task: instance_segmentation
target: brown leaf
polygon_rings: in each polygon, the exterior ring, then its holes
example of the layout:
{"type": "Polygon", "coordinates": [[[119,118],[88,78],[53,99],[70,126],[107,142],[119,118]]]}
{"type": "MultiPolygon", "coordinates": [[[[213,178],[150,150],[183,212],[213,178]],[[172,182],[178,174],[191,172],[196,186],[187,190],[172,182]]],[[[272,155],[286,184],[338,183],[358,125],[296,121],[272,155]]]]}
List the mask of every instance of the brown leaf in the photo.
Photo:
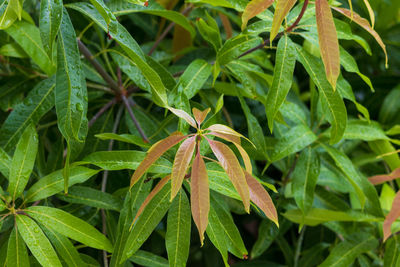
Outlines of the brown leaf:
{"type": "Polygon", "coordinates": [[[245,166],[246,171],[250,173],[251,175],[252,171],[252,166],[251,161],[246,151],[245,151],[241,145],[241,142],[239,137],[231,135],[214,132],[210,132],[210,134],[228,141],[233,143],[236,147],[241,155],[245,166]]]}
{"type": "Polygon", "coordinates": [[[384,242],[388,239],[391,234],[391,228],[392,224],[396,221],[396,219],[400,217],[400,190],[396,195],[393,201],[392,207],[390,211],[386,217],[383,224],[384,242]]]}
{"type": "Polygon", "coordinates": [[[250,192],[250,198],[264,213],[267,217],[271,220],[279,227],[277,212],[273,202],[267,191],[265,189],[252,175],[247,172],[245,172],[246,180],[248,184],[250,192]]]}
{"type": "Polygon", "coordinates": [[[194,160],[192,169],[191,178],[191,208],[193,219],[197,227],[200,237],[201,246],[203,246],[204,237],[204,233],[207,227],[208,223],[208,215],[210,207],[208,177],[205,163],[200,154],[200,148],[198,147],[197,153],[194,160]]]}
{"type": "Polygon", "coordinates": [[[323,63],[324,63],[327,79],[332,86],[335,91],[336,88],[336,82],[338,77],[340,73],[340,59],[339,46],[336,29],[333,18],[328,1],[326,0],[316,0],[315,3],[316,13],[316,17],[318,33],[321,56],[323,63]]]}
{"type": "Polygon", "coordinates": [[[400,168],[397,168],[389,174],[385,175],[379,175],[373,176],[368,178],[369,181],[374,185],[382,184],[382,183],[400,178],[400,168]]]}
{"type": "Polygon", "coordinates": [[[197,126],[195,120],[186,112],[184,110],[172,108],[173,107],[168,107],[169,110],[173,113],[180,118],[184,119],[188,124],[195,128],[197,128],[197,126]]]}
{"type": "Polygon", "coordinates": [[[276,5],[275,11],[274,13],[272,25],[270,35],[270,43],[272,46],[272,42],[275,38],[284,19],[289,12],[298,0],[279,0],[276,5]]]}
{"type": "MultiPolygon", "coordinates": [[[[370,33],[375,39],[384,51],[386,59],[385,62],[386,68],[388,65],[388,59],[386,49],[386,47],[382,40],[378,34],[371,26],[369,22],[358,14],[354,12],[353,13],[353,21],[370,33]]],[[[349,18],[351,18],[351,11],[347,9],[335,7],[330,7],[340,13],[349,18]]]]}
{"type": "Polygon", "coordinates": [[[221,20],[223,26],[226,34],[226,39],[230,39],[232,37],[233,33],[232,25],[231,24],[228,17],[222,13],[220,12],[219,11],[219,16],[221,20]]]}
{"type": "Polygon", "coordinates": [[[142,176],[153,163],[163,154],[172,147],[177,144],[185,138],[188,136],[184,136],[181,134],[174,134],[154,144],[148,151],[146,156],[135,171],[131,178],[130,187],[132,187],[142,176]]]}
{"type": "Polygon", "coordinates": [[[187,139],[182,143],[177,152],[174,161],[171,174],[171,201],[172,201],[180,189],[185,175],[192,157],[194,150],[197,136],[194,136],[187,139]]]}
{"type": "Polygon", "coordinates": [[[134,224],[146,207],[153,198],[167,183],[170,179],[170,175],[167,176],[161,179],[146,198],[138,210],[132,223],[130,227],[130,230],[134,224]]]}
{"type": "Polygon", "coordinates": [[[192,112],[199,127],[200,127],[201,123],[204,121],[211,109],[209,108],[206,109],[202,111],[198,110],[200,109],[194,108],[193,107],[192,112]]]}
{"type": "Polygon", "coordinates": [[[242,31],[246,28],[248,21],[252,18],[256,16],[263,11],[268,8],[273,4],[274,0],[251,0],[247,5],[242,15],[242,28],[241,26],[242,31]]]}
{"type": "Polygon", "coordinates": [[[240,165],[239,162],[234,153],[227,145],[218,141],[214,141],[207,138],[207,140],[214,154],[217,158],[223,168],[228,175],[238,193],[240,195],[244,205],[246,212],[249,213],[250,205],[250,201],[249,190],[243,170],[240,165]]]}

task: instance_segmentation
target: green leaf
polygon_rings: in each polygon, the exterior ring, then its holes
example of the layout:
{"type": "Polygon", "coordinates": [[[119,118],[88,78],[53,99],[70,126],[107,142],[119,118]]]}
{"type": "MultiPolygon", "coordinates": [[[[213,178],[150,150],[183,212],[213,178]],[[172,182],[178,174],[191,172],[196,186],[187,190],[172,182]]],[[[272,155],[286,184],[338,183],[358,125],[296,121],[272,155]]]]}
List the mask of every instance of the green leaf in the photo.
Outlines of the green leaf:
{"type": "MultiPolygon", "coordinates": [[[[58,170],[40,179],[40,180],[30,187],[25,196],[25,202],[27,203],[32,202],[43,199],[56,194],[62,191],[64,187],[64,182],[63,177],[62,170],[58,170]]],[[[69,186],[79,183],[83,183],[91,177],[99,172],[101,170],[95,170],[84,167],[75,166],[70,168],[69,186]]]]}
{"type": "Polygon", "coordinates": [[[171,192],[171,184],[169,181],[154,197],[148,204],[142,213],[133,226],[130,230],[123,252],[122,258],[120,262],[124,261],[136,253],[136,252],[148,238],[160,221],[163,218],[171,204],[169,199],[171,192]]]}
{"type": "Polygon", "coordinates": [[[211,44],[216,52],[219,50],[222,45],[222,42],[218,25],[217,24],[213,18],[207,13],[206,14],[206,22],[203,18],[199,18],[196,22],[197,27],[199,31],[203,38],[204,39],[210,44],[211,44]]]}
{"type": "Polygon", "coordinates": [[[173,22],[187,30],[190,34],[193,39],[195,36],[196,32],[194,28],[186,17],[178,12],[170,10],[167,10],[161,6],[158,2],[149,2],[149,5],[147,7],[130,3],[126,1],[112,1],[110,5],[111,9],[112,9],[115,16],[119,16],[126,15],[139,12],[142,13],[158,16],[165,18],[173,22]]]}
{"type": "Polygon", "coordinates": [[[335,221],[338,222],[378,222],[383,221],[383,218],[378,218],[367,214],[363,212],[351,211],[346,212],[315,208],[311,208],[307,214],[303,214],[303,213],[300,209],[294,210],[288,210],[282,215],[291,221],[299,224],[303,224],[311,226],[315,226],[322,223],[335,221]]]}
{"type": "Polygon", "coordinates": [[[43,0],[40,4],[40,8],[39,27],[41,39],[43,43],[44,48],[50,58],[52,58],[53,54],[53,46],[61,23],[63,12],[63,4],[62,0],[43,0]]]}
{"type": "Polygon", "coordinates": [[[292,176],[292,189],[296,203],[305,215],[312,206],[314,198],[314,192],[320,171],[320,161],[319,156],[315,150],[310,147],[308,147],[301,152],[295,169],[292,176]]]}
{"type": "Polygon", "coordinates": [[[28,254],[25,244],[20,234],[14,226],[8,241],[7,258],[7,266],[24,267],[28,267],[30,266],[28,254]]]}
{"type": "Polygon", "coordinates": [[[145,143],[142,138],[135,135],[127,134],[120,134],[120,135],[112,133],[100,133],[102,134],[97,134],[94,136],[102,140],[115,140],[128,143],[134,144],[139,146],[149,148],[151,145],[149,143],[145,143]]]}
{"type": "Polygon", "coordinates": [[[372,251],[377,247],[379,243],[377,239],[373,235],[369,235],[364,233],[357,233],[351,235],[348,239],[342,242],[335,246],[328,257],[319,267],[344,266],[350,266],[360,254],[372,251]]]}
{"type": "Polygon", "coordinates": [[[75,267],[78,266],[84,266],[84,263],[81,258],[77,250],[69,239],[62,235],[49,228],[42,227],[42,228],[44,232],[51,242],[55,249],[62,259],[66,262],[67,266],[75,267]]]}
{"type": "Polygon", "coordinates": [[[279,232],[279,230],[273,222],[269,220],[263,220],[258,230],[258,237],[255,243],[252,248],[251,253],[251,258],[256,258],[260,256],[271,246],[274,241],[278,236],[279,232]]]}
{"type": "Polygon", "coordinates": [[[209,224],[213,228],[217,227],[221,227],[224,234],[223,235],[225,238],[228,249],[228,251],[235,255],[237,258],[242,258],[248,254],[247,250],[244,244],[239,231],[235,224],[231,215],[228,209],[224,205],[222,199],[217,199],[215,195],[211,193],[210,202],[210,213],[215,212],[216,216],[209,219],[209,224]]]}
{"type": "Polygon", "coordinates": [[[103,1],[104,0],[90,0],[90,1],[92,4],[97,10],[101,15],[106,22],[109,29],[111,29],[111,31],[116,31],[118,26],[117,27],[118,23],[117,20],[115,16],[112,12],[109,7],[107,7],[103,1]]]}
{"type": "Polygon", "coordinates": [[[368,121],[354,120],[354,119],[348,121],[347,126],[345,132],[343,136],[344,139],[358,139],[366,141],[381,140],[389,140],[385,133],[377,122],[373,121],[367,122],[368,121]]]}
{"type": "Polygon", "coordinates": [[[366,209],[372,214],[378,216],[382,216],[382,211],[380,206],[379,201],[378,195],[373,185],[363,176],[357,171],[352,162],[344,153],[334,148],[324,144],[321,144],[324,149],[325,149],[335,162],[336,164],[341,170],[345,175],[346,179],[351,183],[358,197],[358,199],[362,208],[363,208],[366,203],[366,209]]]}
{"type": "Polygon", "coordinates": [[[120,55],[125,56],[131,63],[139,68],[150,85],[153,99],[156,104],[162,107],[166,107],[168,106],[165,86],[157,72],[146,63],[145,57],[139,46],[126,29],[119,23],[116,30],[108,29],[107,24],[101,16],[90,4],[81,2],[82,3],[72,3],[65,6],[76,10],[87,16],[106,32],[109,32],[112,37],[116,40],[128,56],[121,53],[120,55]]]}
{"type": "Polygon", "coordinates": [[[315,84],[318,88],[323,109],[327,116],[327,118],[331,125],[331,143],[337,143],[342,137],[344,133],[346,127],[347,119],[347,115],[346,108],[342,99],[339,94],[338,90],[333,90],[332,86],[329,83],[325,76],[324,68],[322,62],[304,50],[296,46],[297,53],[298,57],[297,58],[301,63],[308,73],[315,84]]]}
{"type": "Polygon", "coordinates": [[[14,200],[20,195],[21,195],[24,189],[28,182],[30,176],[33,169],[38,148],[38,138],[35,127],[31,123],[25,130],[20,139],[17,145],[10,167],[10,173],[8,191],[14,200]]]}
{"type": "Polygon", "coordinates": [[[54,105],[54,99],[55,77],[53,77],[42,81],[33,88],[26,97],[23,102],[16,106],[3,124],[0,130],[0,143],[7,152],[13,149],[27,126],[31,123],[36,125],[39,121],[54,105]]]}
{"type": "Polygon", "coordinates": [[[138,250],[133,256],[129,258],[129,260],[136,264],[143,266],[152,267],[165,267],[172,266],[174,265],[169,265],[167,260],[164,258],[150,252],[149,252],[142,250],[138,250]]]}
{"type": "Polygon", "coordinates": [[[3,30],[9,28],[14,22],[18,17],[21,21],[21,16],[22,6],[20,0],[11,0],[7,1],[3,1],[0,7],[1,14],[0,19],[0,30],[3,30]]]}
{"type": "Polygon", "coordinates": [[[96,229],[92,226],[86,222],[62,210],[54,208],[42,206],[33,206],[26,209],[25,212],[30,216],[48,228],[52,229],[57,232],[68,237],[88,246],[91,247],[104,250],[111,252],[112,250],[112,246],[109,240],[96,229]]]}
{"type": "Polygon", "coordinates": [[[273,128],[273,124],[280,107],[284,102],[292,84],[293,76],[294,69],[296,60],[296,49],[294,43],[285,34],[280,40],[278,44],[276,55],[276,61],[275,63],[273,80],[271,88],[268,91],[266,102],[266,113],[268,120],[268,125],[272,133],[273,128]]]}
{"type": "Polygon", "coordinates": [[[11,164],[12,160],[10,156],[0,147],[0,171],[8,180],[9,176],[9,171],[11,164]]]}
{"type": "Polygon", "coordinates": [[[379,121],[384,124],[388,124],[391,125],[394,123],[400,123],[400,119],[399,119],[398,115],[400,111],[400,103],[395,100],[400,98],[400,86],[397,86],[388,93],[383,102],[379,113],[379,121]]]}
{"type": "Polygon", "coordinates": [[[212,162],[206,164],[207,168],[207,172],[209,181],[209,188],[219,193],[238,200],[242,200],[241,199],[239,195],[235,189],[231,181],[228,176],[224,170],[219,164],[212,162]]]}
{"type": "Polygon", "coordinates": [[[293,127],[282,136],[275,145],[271,159],[274,162],[279,160],[301,150],[307,146],[313,143],[317,138],[308,126],[300,124],[293,127]]]}
{"type": "Polygon", "coordinates": [[[377,141],[372,141],[368,142],[369,145],[372,151],[374,151],[377,155],[378,156],[383,158],[383,159],[389,166],[392,171],[400,167],[400,158],[394,147],[389,141],[385,140],[375,140],[377,141]],[[386,155],[384,156],[381,155],[386,155]]]}
{"type": "Polygon", "coordinates": [[[391,238],[389,238],[385,245],[384,264],[384,266],[390,267],[394,267],[398,266],[400,255],[400,239],[397,235],[393,235],[391,238]]]}
{"type": "MultiPolygon", "coordinates": [[[[82,161],[82,163],[91,164],[95,165],[106,170],[136,169],[146,156],[146,152],[138,151],[102,151],[98,152],[95,152],[85,157],[82,161]]],[[[170,173],[172,169],[172,163],[161,156],[158,160],[153,163],[149,169],[149,172],[158,173],[170,173]]]]}
{"type": "Polygon", "coordinates": [[[63,267],[59,260],[56,253],[53,248],[51,244],[43,232],[37,224],[32,219],[27,216],[23,215],[16,215],[16,223],[18,227],[18,231],[21,235],[25,243],[33,255],[40,264],[45,267],[63,267]]]}
{"type": "Polygon", "coordinates": [[[217,54],[217,61],[220,66],[228,64],[230,61],[234,60],[243,53],[252,48],[262,43],[262,39],[260,37],[256,36],[243,35],[239,35],[239,36],[232,38],[225,42],[223,46],[219,50],[217,54]]]}
{"type": "Polygon", "coordinates": [[[8,43],[10,44],[6,44],[0,47],[0,55],[9,56],[7,57],[23,58],[27,58],[29,57],[21,47],[16,43],[8,43]]]}
{"type": "Polygon", "coordinates": [[[55,67],[52,63],[51,59],[44,49],[40,36],[40,32],[38,28],[34,25],[24,21],[14,22],[9,28],[5,30],[23,49],[36,64],[48,75],[54,74],[55,67]]]}
{"type": "Polygon", "coordinates": [[[119,198],[115,197],[112,195],[92,188],[83,186],[72,186],[69,190],[67,195],[59,194],[58,197],[62,200],[71,203],[82,204],[87,206],[105,209],[120,211],[122,204],[119,198]]]}
{"type": "Polygon", "coordinates": [[[87,92],[84,74],[82,67],[74,28],[66,10],[64,8],[58,39],[57,67],[55,97],[55,103],[59,129],[64,137],[68,142],[72,141],[81,142],[85,140],[88,128],[88,124],[86,116],[87,110],[87,92]]]}
{"type": "Polygon", "coordinates": [[[168,213],[167,226],[167,230],[166,234],[165,239],[169,262],[169,266],[185,266],[189,255],[190,242],[191,220],[191,212],[190,208],[189,201],[182,188],[174,199],[168,213]]]}

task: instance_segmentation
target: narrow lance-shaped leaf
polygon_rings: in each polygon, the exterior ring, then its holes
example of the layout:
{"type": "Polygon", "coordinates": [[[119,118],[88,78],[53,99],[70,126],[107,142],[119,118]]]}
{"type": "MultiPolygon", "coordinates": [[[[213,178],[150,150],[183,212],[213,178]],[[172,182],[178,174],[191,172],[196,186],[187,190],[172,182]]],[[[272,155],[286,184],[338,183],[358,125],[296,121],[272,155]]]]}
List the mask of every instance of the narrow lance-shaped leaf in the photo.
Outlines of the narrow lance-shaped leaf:
{"type": "Polygon", "coordinates": [[[273,126],[275,118],[278,112],[280,107],[284,102],[292,84],[294,68],[295,68],[296,56],[296,51],[295,47],[293,43],[288,36],[284,35],[280,40],[278,44],[276,55],[276,61],[275,63],[273,80],[271,88],[268,91],[266,102],[266,113],[268,120],[268,125],[272,133],[273,130],[273,126]]]}
{"type": "Polygon", "coordinates": [[[398,168],[389,174],[385,175],[376,175],[368,178],[368,179],[373,185],[377,185],[400,178],[400,168],[398,168]]]}
{"type": "Polygon", "coordinates": [[[17,145],[12,161],[10,169],[10,173],[8,191],[14,200],[22,193],[24,189],[28,182],[30,176],[33,169],[38,148],[38,139],[36,131],[34,126],[31,123],[25,130],[20,139],[17,145]]]}
{"type": "Polygon", "coordinates": [[[43,232],[37,224],[32,219],[27,216],[23,215],[16,215],[16,222],[18,229],[18,231],[21,235],[24,241],[33,255],[42,266],[47,267],[63,267],[55,252],[51,244],[43,232]]]}
{"type": "MultiPolygon", "coordinates": [[[[371,26],[369,22],[358,14],[354,12],[353,17],[353,21],[370,33],[375,39],[385,53],[385,59],[386,57],[385,64],[387,68],[388,66],[388,59],[387,54],[386,47],[379,35],[371,26]]],[[[336,7],[330,7],[345,16],[349,18],[351,17],[351,13],[350,10],[342,8],[336,7]]]]}
{"type": "Polygon", "coordinates": [[[30,266],[29,259],[26,247],[24,242],[20,234],[14,226],[8,241],[7,258],[7,266],[24,267],[28,267],[30,266]]]}
{"type": "Polygon", "coordinates": [[[242,31],[245,29],[249,20],[254,17],[268,8],[273,4],[274,0],[251,0],[247,5],[242,15],[242,25],[241,27],[242,31]]]}
{"type": "Polygon", "coordinates": [[[44,48],[49,56],[52,57],[53,53],[53,45],[61,23],[63,11],[63,4],[62,0],[41,0],[40,10],[39,25],[40,34],[43,44],[44,48]]]}
{"type": "Polygon", "coordinates": [[[109,240],[103,235],[95,228],[91,225],[84,221],[62,210],[56,208],[41,206],[32,206],[24,210],[27,214],[45,226],[52,229],[61,234],[71,238],[86,245],[91,247],[108,251],[112,251],[112,246],[109,240]]]}
{"type": "Polygon", "coordinates": [[[195,121],[188,113],[183,110],[179,109],[174,109],[176,108],[169,107],[168,109],[173,113],[180,118],[184,120],[190,125],[195,128],[197,128],[196,122],[195,121]]]}
{"type": "Polygon", "coordinates": [[[218,141],[214,141],[207,139],[208,142],[214,154],[217,158],[228,175],[232,182],[235,188],[241,197],[244,205],[245,210],[249,213],[250,205],[250,195],[249,190],[244,173],[235,155],[231,149],[226,145],[218,141]]]}
{"type": "Polygon", "coordinates": [[[278,0],[276,6],[273,19],[270,35],[269,39],[272,46],[272,42],[275,38],[279,31],[279,29],[284,19],[289,12],[298,0],[278,0]]]}
{"type": "Polygon", "coordinates": [[[219,124],[214,124],[210,126],[205,130],[207,130],[219,133],[231,135],[243,138],[250,142],[254,147],[254,144],[247,138],[241,134],[237,132],[231,128],[225,125],[219,124]]]}
{"type": "Polygon", "coordinates": [[[363,0],[364,3],[368,11],[371,22],[371,27],[374,28],[375,22],[375,15],[373,10],[369,2],[369,0],[363,0]]]}
{"type": "Polygon", "coordinates": [[[203,245],[204,239],[204,233],[207,227],[208,223],[208,215],[210,208],[210,202],[208,181],[208,177],[206,167],[203,159],[200,154],[200,148],[198,144],[198,149],[193,163],[191,177],[191,208],[193,219],[197,227],[200,237],[201,246],[203,245]]]}
{"type": "Polygon", "coordinates": [[[196,143],[197,135],[189,138],[184,141],[180,146],[175,156],[174,162],[171,174],[171,201],[172,201],[181,188],[182,183],[187,171],[189,164],[192,159],[193,154],[196,143]]]}
{"type": "Polygon", "coordinates": [[[383,224],[383,228],[384,240],[385,241],[388,239],[391,234],[391,227],[394,222],[400,217],[400,190],[396,195],[393,201],[391,210],[390,211],[385,218],[385,220],[383,224]]]}
{"type": "Polygon", "coordinates": [[[292,176],[293,177],[292,190],[294,194],[295,201],[304,214],[306,214],[312,206],[314,195],[315,188],[320,171],[320,160],[318,155],[316,151],[309,147],[302,151],[299,158],[292,176]]]}
{"type": "Polygon", "coordinates": [[[316,0],[315,4],[316,12],[316,17],[318,33],[319,42],[321,55],[325,68],[326,75],[327,79],[332,86],[335,91],[336,86],[336,82],[338,77],[340,73],[340,61],[339,46],[338,39],[335,26],[329,4],[327,0],[316,0]]]}
{"type": "Polygon", "coordinates": [[[11,0],[7,1],[4,1],[0,7],[4,7],[2,6],[5,5],[5,8],[3,12],[0,17],[0,30],[2,30],[6,29],[11,26],[14,21],[19,17],[21,16],[21,13],[17,11],[22,8],[18,7],[20,6],[19,0],[11,0]]]}
{"type": "Polygon", "coordinates": [[[9,171],[12,160],[10,156],[1,148],[0,149],[0,171],[8,180],[9,176],[9,171]]]}
{"type": "Polygon", "coordinates": [[[179,143],[181,141],[187,137],[180,134],[175,134],[177,135],[172,135],[156,143],[149,149],[145,158],[140,164],[134,173],[131,178],[130,187],[132,187],[143,175],[152,164],[163,154],[172,147],[179,143]]]}
{"type": "Polygon", "coordinates": [[[191,214],[189,201],[183,189],[182,189],[174,200],[168,212],[167,226],[167,230],[165,238],[166,246],[168,255],[169,263],[171,267],[176,267],[185,266],[189,255],[190,242],[191,220],[191,214]]]}
{"type": "Polygon", "coordinates": [[[277,212],[273,202],[267,191],[264,188],[252,175],[247,172],[245,172],[246,180],[249,187],[250,193],[250,198],[264,213],[267,217],[271,220],[279,227],[278,218],[277,212]]]}

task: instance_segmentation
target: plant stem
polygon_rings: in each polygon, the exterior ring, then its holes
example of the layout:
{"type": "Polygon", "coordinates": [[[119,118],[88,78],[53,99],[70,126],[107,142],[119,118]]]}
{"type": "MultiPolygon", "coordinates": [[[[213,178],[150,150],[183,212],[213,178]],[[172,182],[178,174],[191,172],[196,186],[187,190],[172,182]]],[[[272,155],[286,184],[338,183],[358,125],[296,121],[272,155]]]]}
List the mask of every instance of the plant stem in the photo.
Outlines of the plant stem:
{"type": "Polygon", "coordinates": [[[141,127],[134,114],[132,110],[128,100],[125,95],[122,94],[121,97],[124,104],[126,108],[127,109],[130,116],[138,131],[141,136],[145,142],[149,142],[149,140],[141,127]]]}
{"type": "Polygon", "coordinates": [[[294,267],[296,267],[298,266],[298,262],[300,255],[305,232],[306,226],[302,226],[304,227],[301,230],[300,235],[298,239],[296,248],[294,258],[294,267]]]}
{"type": "MultiPolygon", "coordinates": [[[[120,122],[124,106],[120,106],[113,126],[112,133],[116,133],[120,122]]],[[[102,224],[102,233],[107,236],[107,224],[105,210],[101,208],[102,224]]],[[[108,170],[105,170],[103,174],[101,186],[101,191],[106,193],[106,189],[108,177],[108,170]]],[[[107,251],[103,250],[103,257],[104,267],[108,267],[107,251]]],[[[108,151],[111,151],[113,147],[114,140],[112,138],[109,143],[108,147],[108,151]]]]}
{"type": "Polygon", "coordinates": [[[92,118],[89,122],[88,127],[90,127],[96,122],[98,118],[106,112],[110,107],[116,103],[117,103],[117,99],[114,97],[113,99],[105,104],[92,118]]]}
{"type": "MultiPolygon", "coordinates": [[[[274,40],[281,37],[282,36],[286,33],[290,33],[298,24],[301,20],[307,8],[309,1],[310,0],[305,0],[303,4],[303,6],[297,18],[294,23],[282,32],[278,33],[274,39],[274,40]]],[[[243,57],[253,52],[266,46],[270,43],[270,39],[268,38],[261,44],[257,46],[246,51],[237,57],[239,58],[243,57]]]]}
{"type": "Polygon", "coordinates": [[[108,83],[112,90],[119,94],[121,92],[121,88],[118,85],[113,79],[106,71],[98,62],[99,61],[95,60],[92,54],[89,50],[83,43],[80,39],[77,39],[79,49],[84,56],[91,64],[107,83],[108,83]]]}

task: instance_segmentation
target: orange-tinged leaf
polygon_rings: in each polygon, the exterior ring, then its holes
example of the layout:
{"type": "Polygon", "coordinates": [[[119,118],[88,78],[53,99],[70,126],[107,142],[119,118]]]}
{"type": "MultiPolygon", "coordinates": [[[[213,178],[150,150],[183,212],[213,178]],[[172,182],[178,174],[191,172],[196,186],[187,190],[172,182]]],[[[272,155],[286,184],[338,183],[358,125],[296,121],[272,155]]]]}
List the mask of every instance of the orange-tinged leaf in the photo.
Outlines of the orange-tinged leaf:
{"type": "Polygon", "coordinates": [[[368,11],[371,22],[371,27],[374,28],[375,20],[375,15],[373,10],[368,0],[363,0],[366,7],[368,11]]]}
{"type": "Polygon", "coordinates": [[[393,201],[392,207],[390,211],[386,217],[383,224],[383,228],[384,240],[385,241],[388,239],[391,234],[391,227],[394,221],[395,223],[396,219],[400,217],[400,190],[396,195],[393,201]]]}
{"type": "Polygon", "coordinates": [[[278,0],[276,6],[273,18],[273,20],[270,35],[270,43],[272,46],[272,42],[275,38],[284,19],[289,12],[298,0],[278,0]]]}
{"type": "Polygon", "coordinates": [[[245,171],[246,180],[248,184],[250,192],[250,198],[264,213],[267,217],[271,220],[279,227],[278,218],[277,212],[273,202],[267,191],[265,189],[250,173],[246,172],[245,171]]]}
{"type": "MultiPolygon", "coordinates": [[[[353,17],[353,21],[370,33],[375,39],[381,47],[385,54],[385,64],[387,68],[388,66],[388,59],[387,54],[386,47],[382,40],[378,34],[371,26],[369,22],[358,14],[354,12],[353,17]]],[[[349,18],[351,18],[351,14],[350,10],[342,8],[334,7],[331,8],[333,9],[340,13],[349,18]]]]}
{"type": "Polygon", "coordinates": [[[316,17],[318,33],[321,56],[323,63],[324,63],[327,79],[332,86],[335,91],[336,88],[336,82],[338,77],[340,73],[340,59],[339,46],[336,29],[333,18],[328,1],[329,0],[316,0],[315,3],[316,13],[316,17]]]}
{"type": "Polygon", "coordinates": [[[249,188],[247,184],[243,169],[240,165],[239,162],[234,153],[228,146],[221,142],[208,139],[207,140],[214,154],[229,177],[236,190],[239,194],[243,202],[246,212],[249,213],[250,207],[250,197],[249,188]]]}
{"type": "Polygon", "coordinates": [[[163,154],[172,147],[177,144],[185,138],[188,137],[181,134],[174,134],[156,143],[149,149],[145,158],[144,159],[137,168],[131,178],[130,187],[132,187],[143,175],[152,164],[163,154]]]}
{"type": "Polygon", "coordinates": [[[200,124],[204,121],[211,109],[209,108],[206,109],[202,111],[198,110],[200,109],[194,108],[193,107],[192,111],[196,121],[198,124],[200,128],[200,124]]]}
{"type": "Polygon", "coordinates": [[[228,17],[222,13],[219,13],[219,16],[221,20],[223,26],[226,34],[226,39],[230,39],[233,35],[233,31],[232,26],[230,22],[228,17]]]}
{"type": "Polygon", "coordinates": [[[167,108],[173,113],[180,118],[184,119],[188,124],[195,128],[197,128],[196,122],[195,121],[188,113],[183,110],[177,109],[171,107],[167,108]]]}
{"type": "Polygon", "coordinates": [[[203,245],[204,237],[204,233],[207,227],[208,223],[208,215],[210,207],[209,190],[208,177],[205,163],[200,154],[200,149],[199,147],[193,163],[191,177],[191,208],[193,219],[197,227],[200,237],[201,246],[203,245]]]}
{"type": "Polygon", "coordinates": [[[211,132],[210,134],[228,141],[233,143],[236,147],[241,155],[245,166],[246,171],[250,173],[251,175],[252,171],[252,166],[251,161],[247,153],[243,148],[241,145],[240,138],[236,136],[225,134],[215,132],[211,132]]]}
{"type": "Polygon", "coordinates": [[[370,177],[368,179],[372,184],[376,185],[381,184],[385,182],[394,180],[400,178],[400,168],[397,168],[389,174],[383,175],[378,175],[370,177]]]}
{"type": "Polygon", "coordinates": [[[247,5],[242,15],[242,31],[246,28],[248,21],[252,18],[256,16],[263,11],[268,8],[273,4],[274,0],[251,0],[247,5]]]}
{"type": "Polygon", "coordinates": [[[170,179],[170,175],[168,175],[160,180],[143,202],[138,211],[130,227],[130,230],[134,224],[139,217],[142,213],[148,204],[153,198],[167,183],[170,179]]]}
{"type": "Polygon", "coordinates": [[[196,142],[197,135],[187,139],[182,143],[177,152],[174,161],[171,174],[171,201],[172,201],[180,189],[187,170],[193,154],[196,142]]]}

